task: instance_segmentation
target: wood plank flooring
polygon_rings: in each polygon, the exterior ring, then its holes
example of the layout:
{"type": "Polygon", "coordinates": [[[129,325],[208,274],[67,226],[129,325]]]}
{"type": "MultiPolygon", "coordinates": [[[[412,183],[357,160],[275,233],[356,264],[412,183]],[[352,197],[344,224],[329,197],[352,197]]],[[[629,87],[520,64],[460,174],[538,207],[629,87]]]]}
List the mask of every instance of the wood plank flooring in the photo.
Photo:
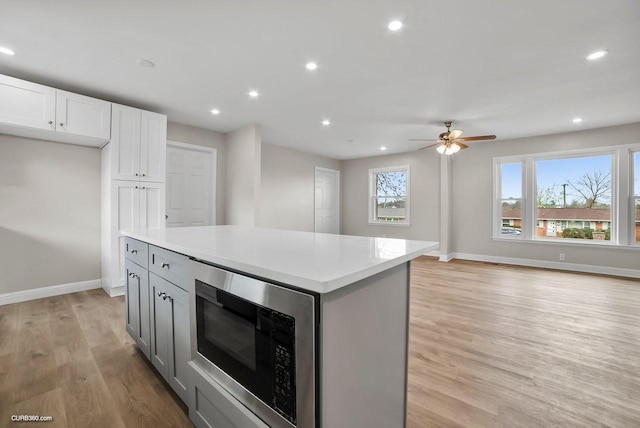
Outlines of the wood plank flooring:
{"type": "Polygon", "coordinates": [[[443,263],[424,257],[412,262],[408,427],[640,427],[640,281],[538,269],[459,261],[443,263]]]}
{"type": "MultiPolygon", "coordinates": [[[[412,262],[408,427],[640,427],[640,281],[462,261],[443,263],[424,257],[412,262]]],[[[124,331],[124,298],[109,299],[100,289],[0,307],[0,426],[95,427],[191,427],[185,408],[124,331]],[[12,414],[32,414],[54,416],[52,423],[10,423],[12,414]]]]}
{"type": "Polygon", "coordinates": [[[124,297],[111,299],[100,289],[9,305],[0,306],[0,426],[92,427],[191,427],[186,408],[137,348],[124,329],[124,297]],[[11,422],[11,415],[29,415],[52,416],[54,421],[37,423],[11,422]]]}

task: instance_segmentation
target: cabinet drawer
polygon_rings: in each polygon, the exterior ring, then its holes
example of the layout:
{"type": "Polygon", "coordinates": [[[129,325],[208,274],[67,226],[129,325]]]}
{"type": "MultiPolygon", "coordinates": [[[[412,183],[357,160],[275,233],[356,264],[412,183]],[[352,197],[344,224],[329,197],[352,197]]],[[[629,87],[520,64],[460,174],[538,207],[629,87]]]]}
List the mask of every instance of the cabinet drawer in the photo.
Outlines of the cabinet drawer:
{"type": "Polygon", "coordinates": [[[146,269],[148,268],[148,260],[149,262],[148,252],[149,244],[136,240],[132,238],[126,237],[125,240],[125,258],[130,260],[136,263],[140,266],[146,269]]]}
{"type": "Polygon", "coordinates": [[[187,289],[187,265],[188,259],[186,256],[161,248],[150,245],[149,270],[155,273],[155,274],[185,290],[187,289]]]}
{"type": "Polygon", "coordinates": [[[188,362],[190,383],[189,398],[189,417],[196,427],[201,428],[268,428],[268,426],[252,413],[205,373],[193,362],[188,362]]]}

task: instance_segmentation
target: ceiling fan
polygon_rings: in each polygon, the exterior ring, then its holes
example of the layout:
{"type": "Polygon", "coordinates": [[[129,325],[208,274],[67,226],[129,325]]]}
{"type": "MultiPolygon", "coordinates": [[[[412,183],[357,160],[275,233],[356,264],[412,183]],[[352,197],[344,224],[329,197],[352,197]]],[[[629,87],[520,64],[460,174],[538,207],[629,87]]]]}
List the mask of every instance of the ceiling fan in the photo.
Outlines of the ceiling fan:
{"type": "Polygon", "coordinates": [[[438,146],[436,150],[441,154],[450,155],[456,153],[460,150],[469,147],[463,142],[473,141],[492,140],[496,139],[496,135],[461,137],[464,131],[455,129],[451,130],[452,121],[445,121],[444,124],[448,130],[440,134],[438,140],[426,139],[411,139],[408,141],[434,142],[435,143],[418,150],[427,149],[436,146],[438,146]]]}

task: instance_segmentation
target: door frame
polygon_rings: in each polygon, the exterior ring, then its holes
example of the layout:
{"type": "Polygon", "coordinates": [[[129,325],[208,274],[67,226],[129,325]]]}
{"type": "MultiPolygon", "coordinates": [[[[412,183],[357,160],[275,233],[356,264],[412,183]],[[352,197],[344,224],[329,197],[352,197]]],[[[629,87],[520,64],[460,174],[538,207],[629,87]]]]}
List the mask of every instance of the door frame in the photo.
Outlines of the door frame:
{"type": "Polygon", "coordinates": [[[315,193],[316,185],[316,173],[319,171],[335,173],[337,178],[336,182],[337,204],[338,230],[338,234],[341,234],[342,225],[341,224],[341,185],[340,170],[336,170],[328,168],[315,166],[314,173],[314,215],[313,219],[314,227],[314,232],[316,232],[317,234],[315,218],[316,210],[316,197],[315,193]]]}
{"type": "MultiPolygon", "coordinates": [[[[217,193],[216,189],[217,179],[217,149],[210,147],[191,144],[167,139],[167,148],[171,147],[181,149],[204,152],[211,154],[210,175],[210,192],[209,215],[209,221],[210,225],[217,225],[217,212],[216,214],[217,204],[216,197],[217,193]]],[[[166,201],[168,202],[169,198],[167,197],[166,201]]],[[[167,188],[167,194],[168,192],[168,186],[167,188]]]]}

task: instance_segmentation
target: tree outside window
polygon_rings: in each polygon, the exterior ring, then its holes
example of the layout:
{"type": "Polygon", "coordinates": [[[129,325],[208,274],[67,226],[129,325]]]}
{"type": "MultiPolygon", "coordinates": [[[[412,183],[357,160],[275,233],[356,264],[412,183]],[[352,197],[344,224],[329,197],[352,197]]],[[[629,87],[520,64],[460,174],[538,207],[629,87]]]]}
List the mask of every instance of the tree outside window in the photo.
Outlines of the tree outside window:
{"type": "Polygon", "coordinates": [[[370,202],[369,219],[370,223],[387,224],[409,224],[409,166],[402,167],[398,167],[375,169],[370,170],[370,202]]]}

